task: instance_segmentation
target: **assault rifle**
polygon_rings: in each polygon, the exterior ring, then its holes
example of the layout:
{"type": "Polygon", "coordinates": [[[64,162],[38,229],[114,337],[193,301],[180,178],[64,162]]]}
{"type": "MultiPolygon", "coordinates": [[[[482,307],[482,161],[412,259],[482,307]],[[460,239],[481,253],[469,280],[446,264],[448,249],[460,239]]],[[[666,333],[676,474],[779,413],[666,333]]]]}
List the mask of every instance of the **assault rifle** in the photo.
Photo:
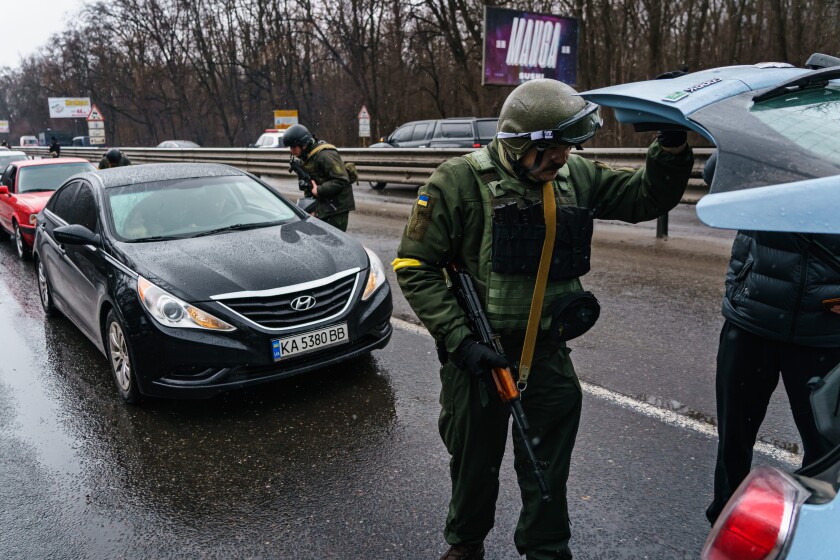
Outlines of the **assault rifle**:
{"type": "Polygon", "coordinates": [[[312,177],[302,166],[299,159],[290,156],[290,164],[291,170],[297,174],[298,178],[298,185],[300,190],[304,192],[304,197],[297,201],[297,205],[303,210],[308,213],[313,211],[317,201],[311,194],[312,184],[312,177]]]}
{"type": "MultiPolygon", "coordinates": [[[[534,472],[543,500],[551,501],[549,489],[542,472],[541,465],[536,456],[528,436],[529,426],[521,402],[520,393],[509,368],[493,368],[489,375],[482,376],[482,380],[492,389],[494,385],[500,399],[509,406],[515,429],[519,434],[534,472]],[[492,377],[493,385],[489,385],[492,377]]],[[[471,330],[480,342],[490,347],[500,355],[504,356],[504,352],[498,337],[493,332],[484,312],[470,276],[455,265],[450,265],[447,269],[452,291],[466,315],[471,330]]]]}

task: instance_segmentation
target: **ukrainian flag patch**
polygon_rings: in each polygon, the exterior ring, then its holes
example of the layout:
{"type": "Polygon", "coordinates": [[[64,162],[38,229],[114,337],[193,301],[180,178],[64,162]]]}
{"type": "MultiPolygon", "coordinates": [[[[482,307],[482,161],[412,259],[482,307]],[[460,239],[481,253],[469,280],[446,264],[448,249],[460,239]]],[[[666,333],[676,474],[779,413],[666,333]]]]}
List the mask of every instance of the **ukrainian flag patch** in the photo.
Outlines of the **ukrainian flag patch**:
{"type": "Polygon", "coordinates": [[[429,195],[425,194],[421,194],[418,198],[417,203],[418,205],[423,207],[427,207],[429,203],[429,195]]]}

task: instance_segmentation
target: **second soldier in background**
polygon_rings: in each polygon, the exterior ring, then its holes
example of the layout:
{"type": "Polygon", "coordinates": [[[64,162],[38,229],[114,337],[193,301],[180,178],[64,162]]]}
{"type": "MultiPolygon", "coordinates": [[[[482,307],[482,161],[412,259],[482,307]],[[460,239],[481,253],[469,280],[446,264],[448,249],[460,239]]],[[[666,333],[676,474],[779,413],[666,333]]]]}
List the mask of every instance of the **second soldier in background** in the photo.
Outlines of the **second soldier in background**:
{"type": "Polygon", "coordinates": [[[300,159],[306,172],[311,176],[313,182],[311,189],[304,191],[307,196],[312,196],[318,201],[314,208],[314,216],[343,231],[347,230],[349,214],[355,207],[351,179],[343,161],[335,146],[313,137],[305,126],[297,124],[287,129],[282,138],[284,146],[289,147],[292,155],[300,159]]]}

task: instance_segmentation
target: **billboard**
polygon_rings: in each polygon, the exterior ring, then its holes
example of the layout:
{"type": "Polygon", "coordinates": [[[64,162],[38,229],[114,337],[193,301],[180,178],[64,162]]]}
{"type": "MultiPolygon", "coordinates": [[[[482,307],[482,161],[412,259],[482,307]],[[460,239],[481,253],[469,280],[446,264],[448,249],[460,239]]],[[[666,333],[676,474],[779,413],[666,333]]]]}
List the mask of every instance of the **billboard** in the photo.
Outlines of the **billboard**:
{"type": "Polygon", "coordinates": [[[576,18],[561,17],[556,15],[505,9],[485,6],[482,85],[518,85],[526,81],[539,78],[549,78],[562,81],[572,86],[576,85],[578,42],[578,22],[576,18]]]}
{"type": "Polygon", "coordinates": [[[9,121],[7,120],[0,120],[0,133],[8,133],[10,132],[9,121]]]}
{"type": "Polygon", "coordinates": [[[50,118],[86,118],[91,110],[90,98],[78,98],[48,97],[49,111],[50,118]]]}

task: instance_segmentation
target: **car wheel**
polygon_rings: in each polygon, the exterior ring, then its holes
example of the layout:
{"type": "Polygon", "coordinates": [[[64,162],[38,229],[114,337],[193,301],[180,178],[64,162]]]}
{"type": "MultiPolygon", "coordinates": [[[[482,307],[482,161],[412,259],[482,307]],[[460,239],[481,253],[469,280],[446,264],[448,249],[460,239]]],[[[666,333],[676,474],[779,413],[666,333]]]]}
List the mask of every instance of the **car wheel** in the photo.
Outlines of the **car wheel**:
{"type": "Polygon", "coordinates": [[[122,325],[115,312],[111,309],[107,316],[105,326],[105,340],[106,352],[115,385],[122,399],[129,404],[135,404],[139,402],[140,396],[136,380],[136,372],[129,342],[122,325]]]}
{"type": "Polygon", "coordinates": [[[370,181],[372,182],[369,182],[371,188],[375,190],[384,190],[387,184],[386,182],[376,182],[370,181]]]}
{"type": "Polygon", "coordinates": [[[30,250],[27,246],[23,238],[19,227],[17,223],[14,223],[14,235],[13,235],[17,256],[22,260],[28,260],[30,256],[30,250]]]}
{"type": "Polygon", "coordinates": [[[39,259],[36,265],[37,273],[38,287],[41,303],[44,311],[47,316],[54,316],[58,313],[53,301],[53,296],[50,287],[45,267],[42,261],[39,259]]]}

